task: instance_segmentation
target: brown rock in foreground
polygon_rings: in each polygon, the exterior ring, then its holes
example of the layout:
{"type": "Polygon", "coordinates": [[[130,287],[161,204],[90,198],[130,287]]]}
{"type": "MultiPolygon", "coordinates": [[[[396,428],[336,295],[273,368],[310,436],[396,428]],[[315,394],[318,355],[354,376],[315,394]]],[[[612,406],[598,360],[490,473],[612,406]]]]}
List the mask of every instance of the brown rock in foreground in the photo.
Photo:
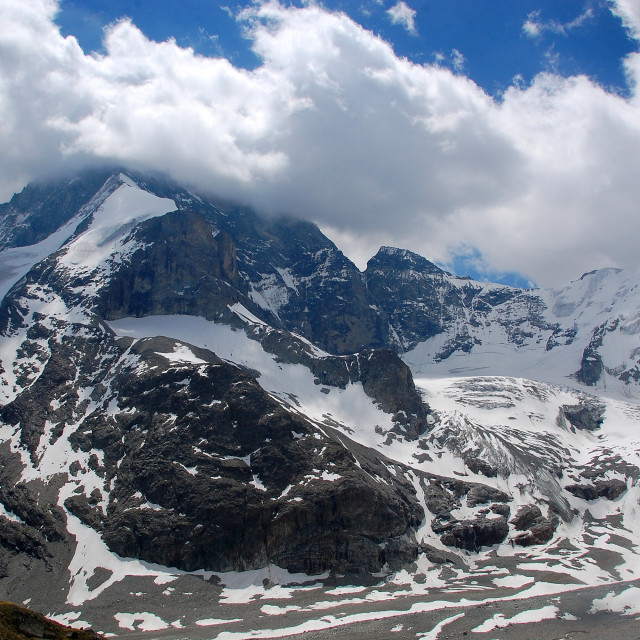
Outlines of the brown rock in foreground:
{"type": "Polygon", "coordinates": [[[0,640],[20,640],[38,638],[50,640],[98,640],[103,637],[89,629],[74,629],[60,624],[51,620],[40,614],[26,608],[7,602],[0,602],[0,640]]]}

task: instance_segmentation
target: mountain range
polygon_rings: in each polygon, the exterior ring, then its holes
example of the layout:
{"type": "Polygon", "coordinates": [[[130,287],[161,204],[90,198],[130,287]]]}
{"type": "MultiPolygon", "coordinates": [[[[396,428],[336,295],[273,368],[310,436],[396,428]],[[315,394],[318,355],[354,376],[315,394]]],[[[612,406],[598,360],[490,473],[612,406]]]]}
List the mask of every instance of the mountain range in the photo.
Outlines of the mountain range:
{"type": "Polygon", "coordinates": [[[414,252],[383,246],[361,272],[314,224],[289,217],[264,217],[252,209],[186,187],[161,176],[108,167],[30,185],[0,208],[0,589],[3,597],[53,615],[65,623],[82,619],[105,631],[185,628],[207,618],[212,590],[250,587],[264,599],[277,588],[316,580],[379,581],[404,586],[408,598],[432,589],[483,584],[524,594],[532,583],[554,585],[534,594],[568,592],[581,586],[624,585],[640,578],[640,436],[640,273],[609,269],[591,272],[560,289],[518,289],[454,276],[414,252]],[[179,611],[190,608],[173,622],[167,619],[165,598],[179,611]],[[143,597],[171,581],[186,587],[143,597]],[[145,616],[122,600],[144,600],[145,616]]]}

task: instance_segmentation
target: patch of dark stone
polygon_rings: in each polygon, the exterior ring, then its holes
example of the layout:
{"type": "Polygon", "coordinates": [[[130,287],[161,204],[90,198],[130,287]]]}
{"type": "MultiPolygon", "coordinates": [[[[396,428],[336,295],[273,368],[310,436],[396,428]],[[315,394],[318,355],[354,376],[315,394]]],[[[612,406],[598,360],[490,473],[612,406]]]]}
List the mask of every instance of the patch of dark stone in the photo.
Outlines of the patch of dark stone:
{"type": "Polygon", "coordinates": [[[617,479],[599,480],[592,484],[577,484],[565,486],[565,489],[575,496],[591,502],[599,498],[604,498],[608,500],[614,500],[627,490],[627,486],[624,481],[617,479]]]}
{"type": "Polygon", "coordinates": [[[535,505],[524,505],[518,511],[516,515],[510,522],[516,530],[523,532],[513,537],[513,542],[521,546],[530,546],[538,544],[543,544],[551,540],[557,528],[559,521],[557,517],[547,518],[543,516],[539,507],[535,505]]]}

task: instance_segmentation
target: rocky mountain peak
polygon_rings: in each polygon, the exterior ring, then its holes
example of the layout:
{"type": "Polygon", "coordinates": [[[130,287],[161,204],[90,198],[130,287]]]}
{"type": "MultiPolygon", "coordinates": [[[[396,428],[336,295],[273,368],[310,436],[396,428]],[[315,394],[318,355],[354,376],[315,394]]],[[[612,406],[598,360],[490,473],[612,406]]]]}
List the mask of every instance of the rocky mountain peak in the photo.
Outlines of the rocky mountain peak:
{"type": "Polygon", "coordinates": [[[0,204],[0,249],[11,247],[25,247],[39,243],[56,231],[94,197],[114,173],[114,169],[92,169],[75,176],[71,176],[56,180],[29,184],[21,192],[14,195],[9,203],[0,204]]]}
{"type": "Polygon", "coordinates": [[[425,274],[440,275],[447,273],[436,265],[425,258],[409,250],[386,246],[382,246],[375,255],[367,263],[367,271],[382,270],[394,270],[401,272],[410,270],[425,274]]]}

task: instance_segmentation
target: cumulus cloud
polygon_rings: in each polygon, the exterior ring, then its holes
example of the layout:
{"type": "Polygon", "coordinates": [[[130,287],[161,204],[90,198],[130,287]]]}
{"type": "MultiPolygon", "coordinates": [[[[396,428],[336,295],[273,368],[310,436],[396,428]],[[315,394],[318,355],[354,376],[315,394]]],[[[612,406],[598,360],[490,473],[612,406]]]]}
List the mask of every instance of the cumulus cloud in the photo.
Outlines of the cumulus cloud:
{"type": "Polygon", "coordinates": [[[392,23],[403,26],[409,33],[415,34],[416,32],[415,21],[416,11],[407,5],[404,1],[399,1],[394,6],[387,10],[392,23]]]}
{"type": "MultiPolygon", "coordinates": [[[[240,15],[262,64],[252,71],[235,68],[228,60],[201,57],[171,41],[152,42],[128,20],[107,29],[103,54],[85,55],[73,37],[63,38],[53,21],[57,7],[53,0],[4,0],[0,7],[0,188],[6,199],[14,187],[56,166],[108,161],[161,171],[225,197],[241,199],[268,213],[285,212],[317,221],[360,265],[384,243],[410,248],[433,260],[447,262],[459,246],[478,250],[491,270],[519,271],[543,285],[562,283],[596,267],[637,265],[640,141],[640,105],[635,90],[629,98],[612,95],[585,77],[565,78],[543,73],[529,86],[515,85],[497,102],[467,78],[438,65],[417,65],[396,56],[389,45],[341,13],[331,13],[316,5],[294,8],[271,2],[253,5],[240,15]]],[[[637,53],[626,61],[631,87],[640,75],[637,53]]]]}
{"type": "Polygon", "coordinates": [[[637,39],[640,37],[640,4],[635,0],[608,0],[615,14],[621,18],[625,26],[630,32],[632,36],[637,39]]]}

